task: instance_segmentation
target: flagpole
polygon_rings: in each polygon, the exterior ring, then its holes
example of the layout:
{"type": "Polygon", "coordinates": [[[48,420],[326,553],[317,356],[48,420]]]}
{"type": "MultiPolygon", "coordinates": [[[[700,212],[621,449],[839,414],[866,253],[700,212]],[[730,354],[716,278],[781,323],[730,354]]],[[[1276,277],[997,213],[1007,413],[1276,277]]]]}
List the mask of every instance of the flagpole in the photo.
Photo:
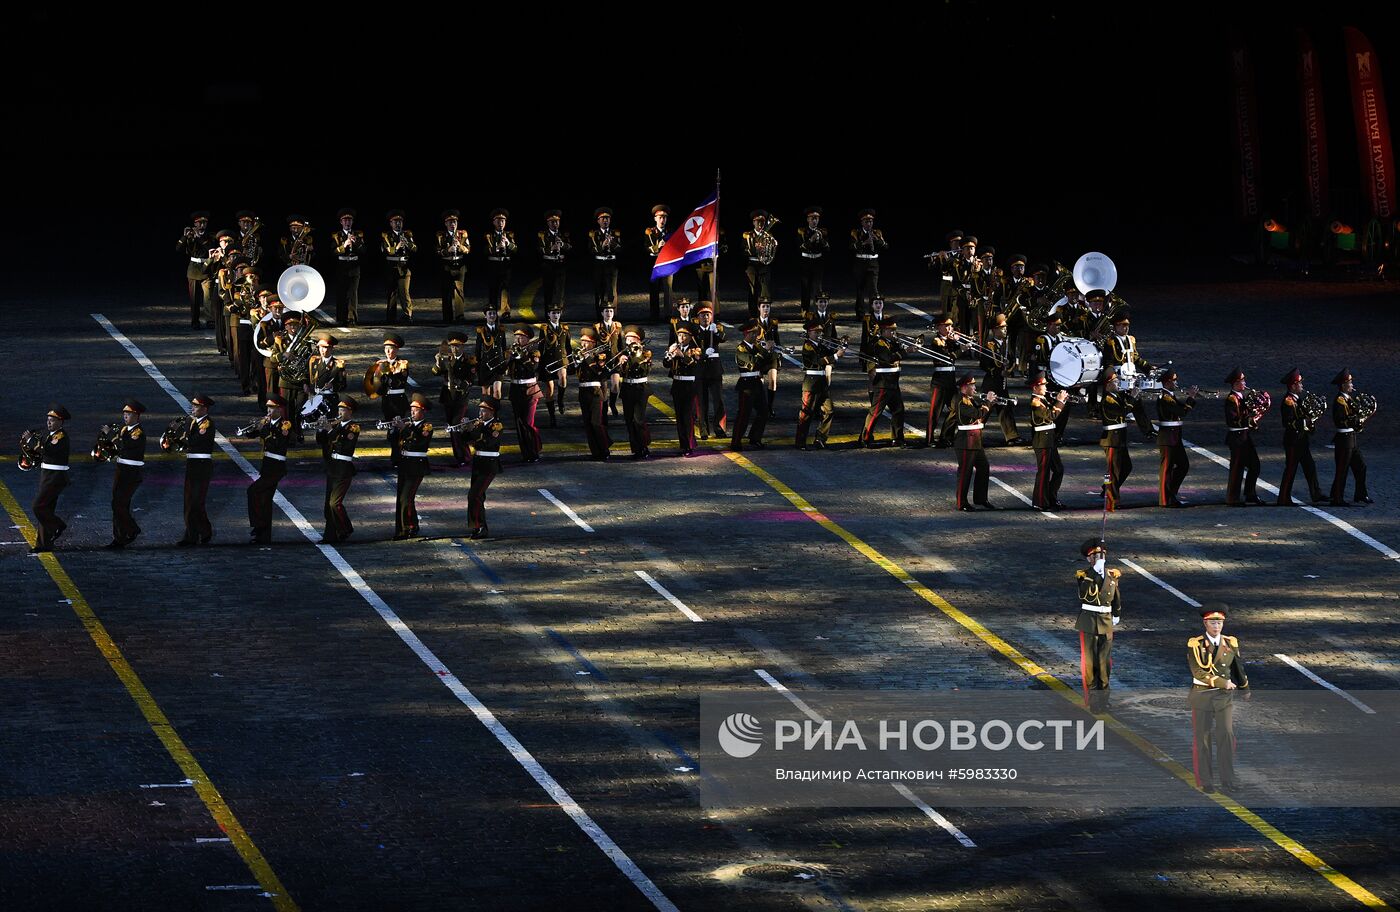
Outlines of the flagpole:
{"type": "Polygon", "coordinates": [[[720,248],[722,241],[720,233],[720,170],[717,166],[716,175],[715,210],[714,216],[716,225],[716,242],[715,251],[712,261],[712,304],[715,312],[714,317],[716,322],[720,322],[720,303],[718,273],[718,267],[720,248]]]}

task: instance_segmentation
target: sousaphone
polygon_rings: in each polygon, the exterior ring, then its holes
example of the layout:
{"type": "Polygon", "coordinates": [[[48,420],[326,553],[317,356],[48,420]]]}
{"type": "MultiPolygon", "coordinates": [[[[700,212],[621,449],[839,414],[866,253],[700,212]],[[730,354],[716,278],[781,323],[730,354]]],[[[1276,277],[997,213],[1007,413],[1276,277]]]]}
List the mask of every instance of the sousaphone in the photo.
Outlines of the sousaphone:
{"type": "Polygon", "coordinates": [[[1100,289],[1106,292],[1112,292],[1117,283],[1117,270],[1115,264],[1107,255],[1097,252],[1090,252],[1081,256],[1076,262],[1072,270],[1073,282],[1081,293],[1087,295],[1091,290],[1100,289]]]}

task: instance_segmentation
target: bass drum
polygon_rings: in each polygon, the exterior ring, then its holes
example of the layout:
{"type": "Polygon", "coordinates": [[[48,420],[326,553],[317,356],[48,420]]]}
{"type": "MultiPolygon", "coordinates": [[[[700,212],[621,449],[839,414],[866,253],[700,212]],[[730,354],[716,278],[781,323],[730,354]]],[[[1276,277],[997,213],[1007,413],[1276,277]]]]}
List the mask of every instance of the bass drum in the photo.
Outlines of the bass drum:
{"type": "Polygon", "coordinates": [[[1098,381],[1102,371],[1102,352],[1094,343],[1085,339],[1070,338],[1060,341],[1052,350],[1050,360],[1050,377],[1056,384],[1064,389],[1098,381]]]}

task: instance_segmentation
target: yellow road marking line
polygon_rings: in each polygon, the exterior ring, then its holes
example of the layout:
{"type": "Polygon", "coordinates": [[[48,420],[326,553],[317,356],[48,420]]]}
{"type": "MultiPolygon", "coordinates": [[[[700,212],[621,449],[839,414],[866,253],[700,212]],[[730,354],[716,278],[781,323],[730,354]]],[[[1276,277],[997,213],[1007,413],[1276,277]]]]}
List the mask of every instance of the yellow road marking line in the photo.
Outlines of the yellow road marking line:
{"type": "Polygon", "coordinates": [[[538,318],[534,309],[534,304],[542,283],[540,279],[536,279],[526,286],[522,293],[515,309],[516,313],[520,319],[527,322],[536,321],[538,318]]]}
{"type": "MultiPolygon", "coordinates": [[[[174,728],[53,553],[39,554],[41,562],[65,598],[69,600],[75,613],[92,640],[137,706],[150,727],[201,799],[215,821],[228,838],[273,904],[279,912],[297,912],[299,907],[286,891],[268,862],[239,822],[226,802],[174,728]]],[[[6,484],[0,479],[0,502],[32,547],[36,539],[34,527],[6,484]]]]}
{"type": "MultiPolygon", "coordinates": [[[[1042,668],[1001,637],[921,583],[894,561],[822,513],[788,485],[741,454],[722,450],[725,456],[760,479],[808,517],[904,584],[913,592],[983,641],[993,650],[1070,702],[1082,707],[1082,699],[1079,692],[1042,668]]],[[[1217,804],[1366,907],[1386,909],[1391,908],[1378,897],[1345,875],[1337,871],[1308,849],[1227,795],[1216,793],[1210,796],[1217,804]]],[[[1109,729],[1189,786],[1194,787],[1194,773],[1110,714],[1099,714],[1109,729]]]]}

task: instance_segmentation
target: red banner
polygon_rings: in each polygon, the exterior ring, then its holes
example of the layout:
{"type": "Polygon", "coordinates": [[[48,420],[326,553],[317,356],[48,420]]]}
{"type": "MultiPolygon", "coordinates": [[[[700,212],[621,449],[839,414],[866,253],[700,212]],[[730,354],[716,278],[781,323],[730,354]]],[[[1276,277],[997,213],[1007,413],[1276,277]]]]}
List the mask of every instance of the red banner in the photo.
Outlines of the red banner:
{"type": "Polygon", "coordinates": [[[1236,214],[1242,221],[1260,218],[1261,209],[1260,192],[1261,177],[1259,128],[1253,65],[1247,47],[1237,46],[1231,51],[1231,100],[1234,148],[1235,152],[1236,214]]]}
{"type": "Polygon", "coordinates": [[[1363,191],[1369,199],[1371,218],[1392,219],[1396,213],[1396,196],[1394,162],[1385,100],[1378,58],[1369,40],[1356,28],[1346,27],[1344,31],[1348,71],[1357,135],[1363,191]]]}
{"type": "Polygon", "coordinates": [[[1330,218],[1328,174],[1327,141],[1320,74],[1317,58],[1310,37],[1303,29],[1296,31],[1298,55],[1298,78],[1300,90],[1300,112],[1303,148],[1305,213],[1313,220],[1320,222],[1330,218]]]}

